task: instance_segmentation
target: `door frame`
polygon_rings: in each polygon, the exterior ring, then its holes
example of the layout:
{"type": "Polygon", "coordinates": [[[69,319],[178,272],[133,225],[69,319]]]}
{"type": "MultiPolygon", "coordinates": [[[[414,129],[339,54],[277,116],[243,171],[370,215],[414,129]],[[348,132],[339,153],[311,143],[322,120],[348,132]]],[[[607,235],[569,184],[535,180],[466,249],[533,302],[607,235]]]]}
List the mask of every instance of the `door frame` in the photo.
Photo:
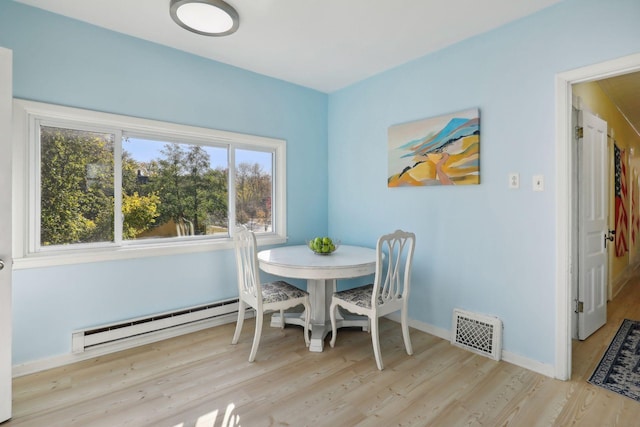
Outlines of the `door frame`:
{"type": "Polygon", "coordinates": [[[572,118],[572,85],[616,76],[633,72],[640,71],[640,53],[564,72],[557,74],[555,79],[556,107],[556,168],[557,172],[556,191],[556,295],[555,378],[563,380],[571,379],[572,339],[571,323],[572,311],[572,282],[577,273],[574,269],[572,255],[572,231],[574,227],[571,208],[571,201],[577,190],[573,184],[572,177],[576,166],[572,160],[572,143],[573,139],[572,118]]]}
{"type": "Polygon", "coordinates": [[[4,267],[0,273],[0,397],[0,423],[11,418],[12,410],[12,305],[11,297],[12,291],[12,234],[13,230],[11,220],[12,180],[12,135],[11,131],[12,97],[13,54],[11,50],[0,46],[0,96],[0,149],[3,157],[0,161],[1,174],[0,181],[0,200],[9,200],[0,209],[0,235],[3,239],[0,243],[0,257],[4,262],[4,267]]]}

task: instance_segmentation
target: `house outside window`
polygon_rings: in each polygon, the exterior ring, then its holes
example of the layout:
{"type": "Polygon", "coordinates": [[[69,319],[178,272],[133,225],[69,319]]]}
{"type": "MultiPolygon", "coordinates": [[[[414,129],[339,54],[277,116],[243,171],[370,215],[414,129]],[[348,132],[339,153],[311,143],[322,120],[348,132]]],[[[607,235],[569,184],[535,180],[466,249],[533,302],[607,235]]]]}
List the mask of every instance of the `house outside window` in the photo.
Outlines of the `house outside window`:
{"type": "Polygon", "coordinates": [[[137,257],[230,247],[234,225],[242,224],[255,231],[260,243],[283,243],[286,237],[285,196],[285,141],[281,140],[147,120],[20,100],[16,100],[15,136],[16,163],[23,179],[17,179],[14,188],[25,197],[13,201],[21,213],[22,239],[17,239],[16,253],[24,264],[39,265],[38,259],[47,259],[45,264],[69,263],[65,256],[84,254],[87,260],[122,258],[122,252],[138,252],[137,257]]]}

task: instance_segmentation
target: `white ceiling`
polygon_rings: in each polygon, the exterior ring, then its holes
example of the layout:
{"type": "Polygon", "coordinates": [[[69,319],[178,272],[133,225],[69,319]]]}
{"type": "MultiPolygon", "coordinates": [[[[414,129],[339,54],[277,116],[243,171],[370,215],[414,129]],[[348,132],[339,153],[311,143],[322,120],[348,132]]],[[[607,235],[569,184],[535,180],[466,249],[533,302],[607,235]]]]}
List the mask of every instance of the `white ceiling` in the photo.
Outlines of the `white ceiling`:
{"type": "Polygon", "coordinates": [[[227,0],[240,14],[240,25],[237,33],[221,38],[200,36],[189,32],[176,25],[169,16],[169,0],[14,0],[19,2],[143,39],[328,93],[450,45],[530,14],[562,0],[227,0]]]}

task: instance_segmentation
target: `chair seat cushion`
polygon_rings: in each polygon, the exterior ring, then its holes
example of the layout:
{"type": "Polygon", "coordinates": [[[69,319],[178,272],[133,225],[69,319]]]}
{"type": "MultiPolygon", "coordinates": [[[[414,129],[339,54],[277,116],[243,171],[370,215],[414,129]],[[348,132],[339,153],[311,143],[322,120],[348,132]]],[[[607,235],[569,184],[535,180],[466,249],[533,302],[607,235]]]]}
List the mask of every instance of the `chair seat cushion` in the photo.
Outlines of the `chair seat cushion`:
{"type": "MultiPolygon", "coordinates": [[[[373,284],[367,285],[350,289],[334,293],[334,297],[357,306],[369,309],[371,308],[371,301],[373,288],[373,284]]],[[[382,304],[382,300],[380,299],[378,304],[382,304]]]]}
{"type": "Polygon", "coordinates": [[[284,281],[275,281],[275,282],[262,283],[262,294],[264,303],[269,303],[280,302],[293,299],[302,298],[308,295],[308,293],[284,281]]]}

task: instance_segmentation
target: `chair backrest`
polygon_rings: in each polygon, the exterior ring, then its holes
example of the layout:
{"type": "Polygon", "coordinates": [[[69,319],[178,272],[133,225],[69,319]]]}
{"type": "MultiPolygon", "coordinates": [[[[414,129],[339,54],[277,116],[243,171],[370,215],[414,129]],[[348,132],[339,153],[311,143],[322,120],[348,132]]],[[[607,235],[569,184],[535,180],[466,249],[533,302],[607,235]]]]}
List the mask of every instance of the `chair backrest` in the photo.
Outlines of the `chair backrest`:
{"type": "Polygon", "coordinates": [[[387,309],[394,311],[400,308],[408,299],[410,289],[412,260],[415,246],[415,233],[396,230],[395,232],[381,236],[378,240],[376,249],[377,253],[377,261],[372,298],[372,307],[381,307],[386,306],[387,309]]]}
{"type": "Polygon", "coordinates": [[[262,295],[258,265],[257,254],[257,243],[254,233],[243,226],[236,227],[234,238],[239,296],[252,305],[257,308],[256,304],[262,304],[262,295]]]}
{"type": "Polygon", "coordinates": [[[190,221],[185,218],[181,218],[176,224],[176,228],[177,236],[181,237],[182,236],[191,236],[195,235],[193,222],[190,221]]]}

